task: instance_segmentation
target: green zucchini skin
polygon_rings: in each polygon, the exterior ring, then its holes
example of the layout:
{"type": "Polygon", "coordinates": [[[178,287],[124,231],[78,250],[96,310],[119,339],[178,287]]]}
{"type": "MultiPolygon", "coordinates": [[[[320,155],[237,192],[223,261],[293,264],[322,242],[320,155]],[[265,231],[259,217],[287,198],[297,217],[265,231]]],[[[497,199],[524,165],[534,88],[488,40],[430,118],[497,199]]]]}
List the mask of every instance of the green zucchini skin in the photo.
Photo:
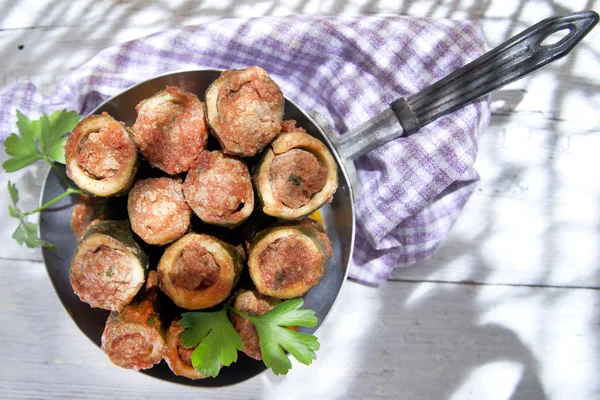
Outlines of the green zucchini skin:
{"type": "Polygon", "coordinates": [[[156,271],[151,271],[148,275],[145,289],[138,294],[131,303],[126,306],[119,312],[114,311],[109,314],[101,340],[102,349],[113,363],[123,368],[137,370],[150,368],[162,360],[166,333],[160,317],[159,306],[158,280],[156,271]]]}
{"type": "MultiPolygon", "coordinates": [[[[299,221],[285,221],[257,233],[250,244],[248,251],[248,266],[251,277],[259,293],[279,299],[284,299],[302,296],[311,288],[316,285],[325,274],[332,257],[331,243],[320,224],[308,217],[299,221]],[[302,279],[282,284],[270,284],[266,282],[260,263],[260,257],[270,244],[284,237],[295,236],[300,240],[311,244],[310,251],[315,251],[322,256],[320,263],[309,265],[304,272],[306,276],[314,276],[314,279],[302,279]]],[[[281,268],[282,276],[285,276],[285,271],[281,268]]]]}
{"type": "Polygon", "coordinates": [[[263,152],[258,162],[254,167],[252,174],[259,205],[265,214],[281,219],[290,220],[298,220],[309,216],[325,204],[331,201],[338,187],[338,169],[337,164],[331,153],[323,143],[314,137],[304,132],[282,132],[263,152]],[[318,192],[314,194],[309,202],[298,208],[292,208],[285,205],[277,198],[271,180],[271,165],[276,156],[298,148],[307,151],[313,154],[326,169],[327,173],[324,187],[318,192]]]}
{"type": "MultiPolygon", "coordinates": [[[[251,157],[257,154],[278,135],[284,114],[285,100],[280,88],[264,69],[257,66],[253,66],[248,68],[239,70],[226,70],[210,85],[205,94],[207,115],[207,120],[211,129],[211,134],[217,138],[224,153],[242,157],[251,157]],[[225,99],[233,92],[240,93],[244,91],[239,90],[247,85],[252,88],[254,84],[259,85],[263,94],[260,101],[263,109],[269,108],[268,118],[261,118],[249,108],[247,112],[238,113],[232,122],[222,108],[225,99]],[[237,129],[229,130],[234,124],[237,129]],[[266,94],[268,99],[262,97],[266,94]],[[237,124],[240,120],[244,123],[237,124]]],[[[237,100],[233,106],[245,110],[244,102],[254,101],[245,97],[237,100]]]]}
{"type": "MultiPolygon", "coordinates": [[[[233,304],[234,308],[252,316],[261,315],[272,309],[276,306],[281,303],[281,300],[263,295],[254,290],[239,290],[236,294],[233,304]]],[[[235,329],[241,337],[243,342],[243,347],[241,351],[250,357],[258,361],[262,360],[262,354],[260,349],[259,340],[254,324],[249,320],[231,311],[230,312],[230,319],[235,329]]]]}
{"type": "MultiPolygon", "coordinates": [[[[132,232],[128,221],[120,220],[96,220],[88,229],[81,240],[82,241],[94,234],[100,234],[112,237],[127,247],[135,257],[139,259],[141,265],[147,270],[149,261],[148,257],[140,245],[135,239],[132,232]]],[[[103,212],[101,209],[99,212],[103,212]]]]}
{"type": "Polygon", "coordinates": [[[176,317],[172,322],[166,334],[166,344],[163,351],[164,359],[173,373],[176,375],[185,377],[194,380],[207,378],[192,366],[188,359],[183,359],[181,353],[187,354],[189,358],[191,358],[190,354],[195,348],[187,348],[183,347],[180,337],[185,329],[180,324],[181,317],[176,317]]]}
{"type": "Polygon", "coordinates": [[[85,302],[94,307],[106,309],[113,311],[120,311],[131,302],[143,285],[148,270],[148,257],[136,241],[126,221],[102,220],[96,220],[90,225],[79,243],[71,263],[70,274],[70,279],[74,292],[85,302]]]}
{"type": "Polygon", "coordinates": [[[68,137],[65,146],[66,170],[67,176],[73,180],[77,186],[86,193],[102,197],[118,196],[127,193],[133,185],[139,166],[140,159],[138,150],[135,144],[133,135],[129,128],[106,113],[100,115],[90,115],[82,120],[73,130],[72,134],[68,137]],[[92,134],[103,128],[112,129],[114,133],[118,131],[123,135],[122,139],[127,146],[118,150],[120,154],[126,154],[125,158],[119,160],[119,168],[113,176],[100,178],[95,177],[86,172],[79,163],[78,158],[82,144],[92,134]]]}
{"type": "Polygon", "coordinates": [[[244,264],[244,254],[239,247],[235,247],[212,236],[204,234],[188,233],[169,246],[165,251],[158,264],[158,271],[161,290],[179,307],[190,310],[198,310],[208,308],[216,305],[227,299],[237,284],[239,280],[244,264]],[[215,280],[209,286],[189,288],[177,284],[173,274],[180,274],[183,270],[177,266],[180,259],[185,251],[197,247],[202,248],[211,255],[219,267],[218,273],[215,280]]]}

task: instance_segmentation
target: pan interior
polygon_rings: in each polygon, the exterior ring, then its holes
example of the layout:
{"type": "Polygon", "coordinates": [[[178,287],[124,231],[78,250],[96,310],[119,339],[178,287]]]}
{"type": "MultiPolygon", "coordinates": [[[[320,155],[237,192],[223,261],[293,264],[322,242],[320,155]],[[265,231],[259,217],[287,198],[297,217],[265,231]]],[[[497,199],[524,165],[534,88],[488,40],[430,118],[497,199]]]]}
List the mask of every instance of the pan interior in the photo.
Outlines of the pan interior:
{"type": "MultiPolygon", "coordinates": [[[[311,289],[305,296],[305,307],[315,311],[321,325],[331,309],[346,278],[348,265],[352,253],[354,233],[354,214],[351,193],[346,174],[335,151],[322,131],[312,119],[291,101],[286,101],[285,119],[295,119],[298,126],[304,127],[309,133],[326,143],[336,158],[340,167],[339,174],[339,187],[331,203],[324,206],[321,210],[326,232],[332,242],[333,256],[327,272],[318,285],[311,289]]],[[[80,300],[74,293],[69,280],[69,269],[72,256],[76,250],[77,240],[70,227],[70,219],[75,199],[66,198],[40,214],[40,233],[42,238],[58,246],[58,250],[53,251],[43,248],[43,256],[49,276],[63,305],[76,324],[90,340],[100,347],[100,340],[109,311],[91,308],[80,300]]],[[[164,89],[166,85],[178,86],[184,90],[194,93],[203,101],[206,89],[221,73],[217,70],[203,70],[172,73],[149,80],[131,88],[103,103],[91,113],[97,114],[107,112],[116,119],[124,122],[129,126],[133,124],[137,115],[135,107],[140,101],[164,89]]],[[[173,374],[164,361],[144,373],[165,380],[195,386],[225,386],[243,381],[265,370],[264,365],[240,353],[238,362],[222,369],[217,378],[193,381],[173,374]]],[[[66,188],[56,173],[51,169],[46,178],[42,192],[42,203],[46,202],[63,192],[66,188]]],[[[316,328],[302,330],[306,332],[314,332],[316,328]]],[[[161,300],[169,301],[164,295],[161,300]]]]}

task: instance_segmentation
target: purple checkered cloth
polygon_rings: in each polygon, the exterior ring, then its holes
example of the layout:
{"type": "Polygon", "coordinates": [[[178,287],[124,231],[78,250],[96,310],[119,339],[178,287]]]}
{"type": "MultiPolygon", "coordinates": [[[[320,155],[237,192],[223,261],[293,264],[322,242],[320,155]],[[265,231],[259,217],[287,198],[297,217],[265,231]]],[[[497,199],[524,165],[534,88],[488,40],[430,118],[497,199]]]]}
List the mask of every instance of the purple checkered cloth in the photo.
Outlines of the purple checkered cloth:
{"type": "MultiPolygon", "coordinates": [[[[285,95],[304,109],[324,116],[335,132],[342,134],[379,113],[398,97],[413,94],[482,54],[486,47],[481,25],[470,21],[432,20],[385,16],[339,17],[327,18],[295,16],[251,19],[228,19],[166,31],[106,49],[67,76],[52,95],[44,96],[32,83],[15,83],[0,93],[0,136],[2,140],[15,128],[15,108],[31,117],[61,109],[73,109],[84,115],[104,100],[143,80],[170,71],[207,68],[229,69],[260,65],[279,83],[285,95]]],[[[418,134],[394,140],[355,161],[363,191],[357,202],[357,230],[356,245],[350,269],[350,276],[364,282],[379,283],[388,278],[394,268],[414,263],[431,255],[448,233],[473,190],[478,177],[472,168],[477,152],[477,136],[490,118],[487,100],[480,100],[421,129],[418,134]]]]}

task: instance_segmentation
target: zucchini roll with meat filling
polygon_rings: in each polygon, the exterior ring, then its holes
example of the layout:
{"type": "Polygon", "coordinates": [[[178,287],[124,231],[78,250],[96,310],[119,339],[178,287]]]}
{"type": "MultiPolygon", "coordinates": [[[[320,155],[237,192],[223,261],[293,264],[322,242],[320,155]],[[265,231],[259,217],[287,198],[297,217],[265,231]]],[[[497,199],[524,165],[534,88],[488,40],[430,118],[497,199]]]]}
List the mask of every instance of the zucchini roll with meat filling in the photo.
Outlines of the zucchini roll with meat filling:
{"type": "Polygon", "coordinates": [[[244,162],[234,157],[225,155],[220,151],[203,151],[199,158],[198,166],[190,170],[183,185],[183,192],[187,202],[202,221],[206,223],[227,227],[233,227],[242,223],[250,216],[254,208],[254,193],[248,168],[244,162]]]}
{"type": "MultiPolygon", "coordinates": [[[[253,290],[246,290],[239,293],[236,297],[234,304],[234,308],[243,312],[251,316],[257,316],[265,313],[272,309],[281,302],[281,300],[262,295],[253,290]]],[[[235,329],[242,339],[243,345],[242,352],[254,359],[258,360],[262,360],[262,354],[260,348],[259,337],[253,323],[249,320],[230,311],[230,318],[235,329]]]]}
{"type": "Polygon", "coordinates": [[[301,296],[318,283],[324,274],[331,260],[332,254],[331,242],[320,225],[313,220],[307,218],[294,223],[290,223],[263,230],[256,235],[250,246],[248,258],[248,264],[250,275],[258,291],[262,294],[282,299],[291,298],[301,296]]]}
{"type": "Polygon", "coordinates": [[[331,199],[338,186],[338,176],[337,165],[333,157],[327,148],[322,142],[306,133],[300,128],[295,128],[295,122],[286,121],[281,126],[285,129],[293,129],[293,131],[285,132],[275,139],[265,151],[254,171],[254,179],[258,195],[265,214],[285,219],[298,219],[309,215],[331,199]]]}
{"type": "Polygon", "coordinates": [[[268,75],[266,71],[257,66],[241,70],[228,70],[223,72],[219,78],[212,83],[206,93],[207,117],[213,135],[217,137],[225,153],[246,157],[253,156],[262,150],[279,133],[284,111],[284,98],[280,88],[268,75]]]}
{"type": "Polygon", "coordinates": [[[71,263],[70,274],[70,280],[74,291],[80,299],[93,307],[116,311],[122,310],[134,297],[143,285],[148,265],[148,258],[139,245],[135,242],[128,223],[124,221],[102,221],[98,220],[88,228],[85,234],[79,243],[71,263]]]}
{"type": "Polygon", "coordinates": [[[113,363],[123,368],[137,370],[148,369],[161,361],[163,357],[163,351],[165,343],[164,336],[164,329],[160,320],[158,300],[158,279],[156,271],[150,271],[144,292],[139,294],[137,298],[120,312],[111,312],[109,316],[101,339],[102,349],[113,363]]]}
{"type": "Polygon", "coordinates": [[[204,107],[195,94],[184,91],[177,87],[167,86],[165,90],[159,92],[153,96],[140,102],[136,107],[138,114],[136,121],[131,128],[137,145],[144,158],[153,166],[162,170],[168,174],[173,175],[188,171],[190,167],[194,165],[200,152],[206,146],[208,134],[204,111],[204,107]]]}
{"type": "Polygon", "coordinates": [[[81,194],[78,199],[73,209],[71,217],[71,227],[78,241],[82,238],[89,227],[95,219],[107,219],[102,217],[102,215],[98,215],[98,211],[106,209],[99,200],[104,200],[106,199],[86,194],[81,194]]]}
{"type": "Polygon", "coordinates": [[[184,198],[183,193],[181,179],[168,177],[152,178],[137,181],[128,196],[127,208],[131,225],[131,229],[147,243],[155,245],[164,245],[172,242],[185,234],[190,226],[191,210],[184,198]]]}
{"type": "Polygon", "coordinates": [[[240,276],[243,264],[241,250],[211,236],[203,234],[189,233],[170,245],[165,251],[159,262],[158,267],[160,286],[161,290],[171,298],[176,305],[184,309],[195,310],[208,308],[220,303],[230,295],[240,276]]]}
{"type": "Polygon", "coordinates": [[[185,348],[180,338],[185,329],[180,324],[180,317],[176,317],[173,321],[166,334],[166,345],[164,349],[163,356],[169,367],[175,375],[182,376],[193,380],[206,378],[200,372],[193,367],[191,358],[192,354],[196,347],[189,348],[185,348]]]}
{"type": "Polygon", "coordinates": [[[66,170],[68,176],[83,190],[92,194],[103,197],[117,195],[127,192],[133,183],[138,164],[138,151],[130,131],[121,123],[112,118],[106,112],[101,115],[91,115],[82,120],[74,129],[65,144],[66,170]]]}

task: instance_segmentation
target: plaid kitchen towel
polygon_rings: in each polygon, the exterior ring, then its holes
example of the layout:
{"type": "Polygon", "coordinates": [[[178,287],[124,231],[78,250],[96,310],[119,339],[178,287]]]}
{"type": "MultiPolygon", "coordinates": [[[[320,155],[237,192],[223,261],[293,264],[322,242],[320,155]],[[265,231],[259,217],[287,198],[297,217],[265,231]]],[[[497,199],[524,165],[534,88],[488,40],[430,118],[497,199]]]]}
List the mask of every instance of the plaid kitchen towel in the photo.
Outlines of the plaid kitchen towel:
{"type": "MultiPolygon", "coordinates": [[[[330,123],[336,133],[342,134],[379,113],[398,97],[413,94],[482,54],[486,47],[480,24],[471,21],[431,20],[386,16],[336,17],[326,18],[293,16],[250,19],[228,19],[166,31],[106,49],[67,76],[52,95],[45,96],[30,83],[15,83],[0,93],[0,138],[4,139],[15,127],[17,108],[31,117],[61,109],[73,109],[84,115],[104,100],[143,80],[170,71],[205,68],[229,69],[260,65],[279,83],[285,95],[305,110],[318,112],[330,123]]],[[[357,201],[357,235],[350,276],[363,282],[378,283],[386,279],[395,267],[408,265],[431,255],[449,231],[473,190],[478,176],[472,168],[477,152],[477,137],[489,118],[488,101],[480,100],[421,129],[418,134],[394,140],[355,161],[363,191],[357,201]]]]}

